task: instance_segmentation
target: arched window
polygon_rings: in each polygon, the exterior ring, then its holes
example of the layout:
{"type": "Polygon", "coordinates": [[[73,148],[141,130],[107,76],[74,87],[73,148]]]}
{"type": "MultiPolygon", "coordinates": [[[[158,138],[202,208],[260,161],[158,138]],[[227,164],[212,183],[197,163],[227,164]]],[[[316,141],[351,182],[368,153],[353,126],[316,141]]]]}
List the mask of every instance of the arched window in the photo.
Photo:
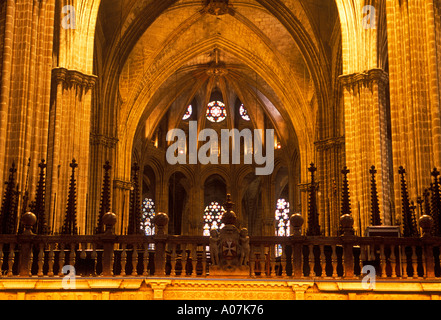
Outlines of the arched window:
{"type": "Polygon", "coordinates": [[[207,119],[212,122],[215,123],[219,123],[225,120],[227,115],[225,104],[219,101],[213,101],[208,104],[207,115],[207,119]]]}
{"type": "Polygon", "coordinates": [[[189,105],[187,108],[186,112],[182,119],[182,120],[186,121],[185,120],[191,119],[189,118],[191,117],[193,113],[193,109],[192,105],[189,105]]]}
{"type": "MultiPolygon", "coordinates": [[[[289,214],[290,210],[289,207],[289,203],[284,199],[278,199],[276,207],[275,216],[276,226],[275,235],[282,237],[290,235],[290,225],[289,214]]],[[[276,257],[280,257],[282,254],[282,245],[276,245],[276,257]]]]}
{"type": "Polygon", "coordinates": [[[141,228],[147,236],[150,236],[155,234],[155,227],[152,221],[155,215],[155,204],[153,200],[149,198],[145,198],[143,202],[142,209],[142,215],[141,228]]]}
{"type": "Polygon", "coordinates": [[[244,104],[242,104],[239,109],[239,112],[243,120],[247,121],[251,121],[251,119],[246,108],[245,108],[244,104]]]}
{"type": "Polygon", "coordinates": [[[221,221],[224,213],[226,212],[224,208],[217,202],[211,202],[211,204],[205,208],[204,215],[204,220],[203,235],[206,236],[210,236],[210,231],[214,229],[218,230],[218,231],[224,227],[224,225],[221,221]]]}

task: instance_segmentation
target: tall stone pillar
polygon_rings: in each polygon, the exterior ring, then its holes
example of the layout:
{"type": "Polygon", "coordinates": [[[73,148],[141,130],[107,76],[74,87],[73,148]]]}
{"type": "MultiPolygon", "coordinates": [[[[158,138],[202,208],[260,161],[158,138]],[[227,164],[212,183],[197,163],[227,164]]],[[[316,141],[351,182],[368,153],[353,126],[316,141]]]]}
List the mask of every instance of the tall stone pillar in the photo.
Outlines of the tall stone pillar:
{"type": "MultiPolygon", "coordinates": [[[[114,156],[117,139],[99,134],[95,133],[91,133],[90,140],[90,154],[89,177],[89,185],[87,209],[86,234],[93,234],[98,222],[98,213],[100,208],[102,187],[104,175],[103,165],[108,161],[112,167],[110,174],[111,180],[114,175],[114,156]]],[[[119,212],[113,212],[118,215],[118,222],[120,219],[119,212]]]]}
{"type": "MultiPolygon", "coordinates": [[[[17,182],[20,186],[21,198],[27,184],[30,200],[34,199],[39,172],[38,165],[42,158],[46,160],[48,121],[51,81],[51,70],[55,0],[40,1],[28,0],[6,0],[0,4],[0,129],[0,194],[2,194],[7,175],[13,161],[17,167],[17,182]],[[27,163],[29,158],[32,160],[28,175],[27,163]]],[[[21,213],[23,204],[20,200],[19,204],[21,213]]]]}
{"type": "Polygon", "coordinates": [[[440,65],[441,47],[441,17],[441,1],[427,0],[386,0],[388,34],[391,110],[392,136],[395,186],[395,198],[396,216],[401,216],[401,208],[399,167],[403,166],[406,170],[410,199],[416,201],[418,196],[423,196],[425,189],[430,187],[431,178],[430,173],[434,167],[441,168],[441,117],[440,108],[441,86],[441,69],[440,65]]]}
{"type": "Polygon", "coordinates": [[[67,195],[70,175],[69,164],[74,158],[78,164],[77,176],[77,204],[79,233],[84,235],[86,224],[86,205],[88,190],[90,135],[91,94],[96,82],[96,76],[84,74],[78,71],[61,68],[54,68],[52,74],[52,83],[51,106],[49,122],[49,129],[47,183],[47,190],[51,200],[47,204],[50,209],[50,226],[54,228],[53,232],[58,232],[61,225],[66,207],[67,195]]]}
{"type": "Polygon", "coordinates": [[[112,207],[113,211],[117,212],[118,217],[118,221],[115,227],[115,234],[126,234],[128,226],[129,217],[130,199],[130,193],[132,186],[132,181],[117,180],[113,180],[113,196],[112,207]]]}
{"type": "Polygon", "coordinates": [[[355,226],[360,235],[364,235],[364,231],[370,223],[370,181],[369,170],[373,164],[378,170],[377,178],[381,217],[385,225],[390,224],[390,207],[392,182],[390,178],[391,158],[391,150],[390,138],[388,134],[388,114],[387,95],[388,75],[383,69],[372,69],[365,72],[345,75],[340,77],[344,92],[345,116],[345,129],[346,163],[350,171],[349,180],[355,226]]]}
{"type": "Polygon", "coordinates": [[[319,184],[318,197],[318,205],[320,216],[320,224],[326,236],[337,236],[339,230],[340,218],[340,210],[341,170],[344,166],[344,158],[345,146],[344,137],[330,138],[315,142],[318,157],[317,155],[317,164],[319,184]]]}

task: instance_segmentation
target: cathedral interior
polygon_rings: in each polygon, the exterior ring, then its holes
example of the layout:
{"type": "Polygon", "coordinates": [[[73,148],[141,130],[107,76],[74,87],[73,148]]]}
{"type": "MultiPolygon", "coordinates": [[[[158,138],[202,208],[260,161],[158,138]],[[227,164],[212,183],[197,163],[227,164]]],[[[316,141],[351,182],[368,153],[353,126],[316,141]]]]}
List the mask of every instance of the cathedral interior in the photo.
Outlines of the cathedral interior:
{"type": "MultiPolygon", "coordinates": [[[[441,297],[441,177],[441,0],[5,0],[0,3],[0,182],[0,299],[204,299],[211,296],[220,299],[348,299],[401,298],[434,299],[441,297]],[[251,252],[245,261],[248,277],[209,280],[214,251],[208,250],[211,232],[235,224],[234,230],[246,230],[251,252]],[[64,264],[74,266],[81,277],[76,282],[80,289],[66,290],[61,285],[64,264]],[[381,282],[366,291],[362,286],[363,266],[374,265],[381,282]],[[243,134],[224,149],[223,133],[235,131],[243,134]],[[208,137],[216,137],[216,143],[204,145],[208,137]],[[265,133],[252,140],[245,134],[265,133]],[[224,151],[233,156],[222,162],[224,151]],[[271,170],[261,175],[265,163],[271,170]]],[[[244,244],[235,243],[235,254],[247,252],[244,244]]]]}

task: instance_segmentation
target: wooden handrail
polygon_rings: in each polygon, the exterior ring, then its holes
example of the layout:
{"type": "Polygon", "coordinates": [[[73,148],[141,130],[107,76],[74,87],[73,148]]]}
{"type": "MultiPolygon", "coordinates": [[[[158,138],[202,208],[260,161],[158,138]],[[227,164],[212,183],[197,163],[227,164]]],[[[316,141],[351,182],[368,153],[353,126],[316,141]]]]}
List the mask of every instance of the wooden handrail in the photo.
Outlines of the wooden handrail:
{"type": "MultiPolygon", "coordinates": [[[[0,260],[1,276],[12,277],[42,276],[51,277],[62,276],[61,267],[70,263],[80,268],[82,264],[91,263],[91,271],[84,271],[84,276],[158,276],[162,277],[191,275],[204,277],[209,276],[210,261],[209,250],[209,237],[162,235],[151,236],[139,235],[116,235],[111,233],[96,235],[0,235],[0,260]]],[[[441,237],[426,236],[417,238],[343,236],[339,237],[308,237],[304,236],[288,237],[266,236],[250,236],[251,255],[250,260],[250,277],[268,277],[283,276],[293,278],[345,278],[350,279],[361,276],[363,266],[367,264],[375,264],[379,276],[392,279],[409,277],[418,278],[441,278],[440,256],[441,252],[441,237]],[[276,254],[276,245],[281,245],[283,252],[282,257],[276,254]]]]}

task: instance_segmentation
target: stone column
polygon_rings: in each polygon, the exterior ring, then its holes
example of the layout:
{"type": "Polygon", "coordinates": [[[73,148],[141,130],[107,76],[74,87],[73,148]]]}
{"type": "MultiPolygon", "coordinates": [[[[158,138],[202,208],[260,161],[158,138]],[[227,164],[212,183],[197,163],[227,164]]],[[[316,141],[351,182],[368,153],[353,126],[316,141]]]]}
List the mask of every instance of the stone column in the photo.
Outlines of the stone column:
{"type": "Polygon", "coordinates": [[[117,180],[113,180],[113,192],[112,211],[117,212],[118,221],[115,227],[115,234],[126,234],[126,230],[128,226],[129,217],[130,199],[130,191],[132,187],[131,181],[117,180]]]}
{"type": "Polygon", "coordinates": [[[344,166],[344,161],[345,143],[344,136],[332,138],[322,140],[315,143],[318,156],[317,155],[318,162],[317,163],[319,184],[318,199],[318,204],[320,216],[320,224],[326,236],[337,236],[339,229],[340,210],[341,186],[341,171],[344,166]]]}
{"type": "Polygon", "coordinates": [[[432,0],[386,0],[388,35],[391,111],[393,153],[395,186],[395,204],[397,216],[401,215],[401,200],[398,169],[401,165],[406,169],[410,198],[416,202],[417,197],[423,195],[424,189],[429,188],[431,179],[430,173],[434,167],[441,168],[441,118],[440,114],[441,74],[440,60],[441,52],[441,34],[440,30],[441,20],[441,2],[432,0]]]}
{"type": "MultiPolygon", "coordinates": [[[[98,213],[100,208],[102,187],[104,175],[104,171],[103,166],[106,161],[110,161],[112,168],[110,172],[111,180],[114,175],[114,156],[117,139],[94,133],[91,133],[90,140],[90,148],[89,185],[87,211],[87,219],[86,223],[87,227],[86,234],[93,234],[98,221],[98,213]]],[[[117,212],[118,216],[121,213],[117,212]]]]}
{"type": "Polygon", "coordinates": [[[77,215],[80,234],[84,234],[86,222],[86,202],[88,190],[90,135],[91,92],[96,82],[96,77],[92,75],[87,75],[77,71],[63,68],[54,68],[52,74],[51,108],[49,122],[48,162],[47,177],[47,191],[51,201],[46,202],[50,209],[50,226],[54,227],[54,232],[58,232],[62,222],[66,208],[67,195],[70,175],[69,164],[74,158],[78,163],[77,180],[77,215]]]}
{"type": "Polygon", "coordinates": [[[390,139],[388,135],[388,116],[387,93],[388,75],[383,69],[372,69],[365,72],[346,75],[340,77],[344,92],[345,112],[345,129],[346,163],[350,171],[349,180],[352,204],[360,207],[360,214],[354,214],[356,228],[361,228],[358,234],[363,235],[366,228],[370,222],[370,187],[369,168],[374,164],[378,171],[377,178],[381,217],[386,225],[390,223],[390,213],[391,187],[390,172],[391,164],[390,139]]]}
{"type": "Polygon", "coordinates": [[[0,58],[0,160],[0,194],[2,194],[9,168],[14,160],[17,166],[17,180],[22,193],[27,180],[27,168],[28,158],[32,159],[28,182],[30,199],[33,200],[38,174],[38,164],[42,158],[46,159],[49,103],[50,99],[52,54],[55,1],[51,0],[44,1],[24,0],[19,1],[7,0],[0,5],[0,58]]]}

